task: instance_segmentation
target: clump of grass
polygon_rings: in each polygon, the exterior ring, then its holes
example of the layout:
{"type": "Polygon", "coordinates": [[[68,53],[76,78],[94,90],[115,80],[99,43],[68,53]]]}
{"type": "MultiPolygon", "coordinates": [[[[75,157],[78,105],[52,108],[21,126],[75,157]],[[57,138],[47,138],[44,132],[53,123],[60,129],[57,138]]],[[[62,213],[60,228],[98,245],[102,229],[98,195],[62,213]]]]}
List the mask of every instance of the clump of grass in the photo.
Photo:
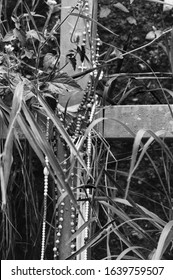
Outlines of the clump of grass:
{"type": "MultiPolygon", "coordinates": [[[[172,206],[171,169],[173,158],[172,152],[162,137],[164,131],[147,131],[150,136],[146,143],[142,141],[146,131],[143,129],[139,130],[136,135],[120,120],[116,120],[128,130],[134,138],[133,148],[130,157],[130,168],[125,177],[126,187],[122,186],[118,181],[118,161],[114,155],[108,142],[98,133],[96,128],[99,123],[104,122],[104,118],[94,119],[89,125],[84,122],[82,134],[75,142],[66,128],[72,120],[76,121],[78,112],[69,112],[68,104],[56,115],[56,102],[60,94],[65,94],[67,90],[82,91],[75,78],[61,72],[59,68],[60,51],[58,35],[61,25],[59,18],[53,25],[51,19],[59,10],[59,5],[52,1],[46,1],[47,15],[38,13],[39,1],[17,1],[11,15],[13,24],[9,23],[6,14],[7,1],[4,1],[4,6],[0,7],[2,36],[0,57],[2,62],[0,69],[0,81],[1,85],[0,100],[0,172],[1,194],[1,241],[0,250],[2,259],[40,259],[41,233],[44,207],[43,198],[43,169],[45,165],[45,155],[49,160],[50,184],[51,188],[48,193],[47,210],[46,259],[53,258],[52,248],[54,243],[55,221],[55,210],[62,200],[72,201],[83,223],[77,228],[76,232],[70,236],[68,244],[62,244],[68,247],[70,242],[82,236],[85,229],[89,228],[89,237],[83,245],[79,244],[75,253],[66,258],[71,259],[76,258],[87,249],[94,255],[94,250],[104,243],[105,249],[104,259],[160,259],[171,255],[172,231],[172,206]],[[142,204],[137,201],[140,191],[139,189],[134,195],[132,184],[135,174],[146,156],[157,179],[158,177],[160,198],[165,197],[162,206],[162,215],[142,204]],[[162,151],[161,156],[164,178],[160,175],[160,171],[155,161],[149,153],[149,149],[153,142],[158,142],[162,151]],[[48,141],[45,134],[47,118],[50,122],[50,139],[55,131],[58,142],[64,145],[65,149],[56,154],[53,140],[48,141]],[[89,205],[89,218],[84,223],[81,204],[77,196],[78,192],[89,205]],[[90,167],[88,168],[86,159],[88,156],[85,149],[88,136],[91,136],[91,143],[90,167]],[[68,154],[68,170],[63,170],[64,154],[68,154]],[[71,173],[75,174],[75,188],[71,188],[71,173]],[[55,181],[59,198],[55,201],[55,181]],[[109,170],[110,160],[114,165],[114,169],[109,170]]],[[[110,58],[113,45],[101,56],[103,65],[99,66],[98,74],[93,82],[94,94],[99,94],[102,112],[110,102],[111,92],[114,88],[117,76],[110,79],[106,85],[99,80],[100,71],[112,63],[129,55],[134,57],[134,53],[159,40],[154,37],[153,41],[133,50],[120,50],[117,56],[110,58]],[[101,94],[98,89],[101,84],[103,88],[101,94]]],[[[133,92],[134,88],[128,89],[129,83],[126,88],[111,104],[120,104],[133,92]]],[[[172,95],[171,91],[163,89],[155,72],[150,67],[151,73],[158,83],[159,88],[162,92],[171,112],[171,108],[165,92],[172,95]]],[[[154,196],[154,205],[161,203],[154,196]]],[[[95,29],[97,22],[91,18],[95,29]]],[[[82,13],[79,17],[87,18],[82,13]]],[[[76,10],[75,6],[70,13],[76,10]]],[[[71,62],[73,66],[75,57],[71,62]]],[[[96,69],[90,69],[91,73],[96,69]]],[[[117,35],[110,31],[113,36],[117,35]]]]}

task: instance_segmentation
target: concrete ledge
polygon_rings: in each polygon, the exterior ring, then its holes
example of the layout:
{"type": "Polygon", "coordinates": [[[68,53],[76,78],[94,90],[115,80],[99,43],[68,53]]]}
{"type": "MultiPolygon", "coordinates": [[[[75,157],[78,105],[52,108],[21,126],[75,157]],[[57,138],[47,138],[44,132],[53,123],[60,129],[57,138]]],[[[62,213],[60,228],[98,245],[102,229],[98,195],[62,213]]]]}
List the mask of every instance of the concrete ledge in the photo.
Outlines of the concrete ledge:
{"type": "MultiPolygon", "coordinates": [[[[116,121],[117,120],[122,122],[130,129],[136,134],[137,131],[142,128],[149,129],[155,132],[159,130],[165,130],[165,137],[173,137],[173,119],[171,115],[170,111],[167,105],[123,105],[119,106],[110,106],[105,109],[105,117],[109,119],[104,121],[104,130],[103,125],[99,124],[98,128],[100,132],[104,131],[104,138],[126,138],[133,137],[123,126],[116,121]]],[[[173,105],[171,105],[172,111],[173,109],[173,105]]],[[[147,138],[148,136],[146,133],[145,135],[147,138]]],[[[103,114],[100,112],[100,116],[103,114]]]]}

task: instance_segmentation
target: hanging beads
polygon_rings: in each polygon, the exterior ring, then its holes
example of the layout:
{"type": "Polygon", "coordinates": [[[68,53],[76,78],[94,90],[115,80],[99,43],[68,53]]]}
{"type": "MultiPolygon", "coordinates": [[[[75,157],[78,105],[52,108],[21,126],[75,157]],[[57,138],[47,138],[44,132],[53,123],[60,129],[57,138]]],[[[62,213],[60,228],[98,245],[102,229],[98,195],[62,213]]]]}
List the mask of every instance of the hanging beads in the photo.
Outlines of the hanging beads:
{"type": "MultiPolygon", "coordinates": [[[[56,205],[55,229],[55,242],[53,250],[54,254],[54,259],[56,260],[59,255],[59,246],[62,234],[63,225],[64,219],[64,206],[65,204],[63,200],[58,207],[56,205]]],[[[67,147],[63,140],[64,139],[61,139],[63,148],[64,150],[64,158],[65,158],[62,164],[63,172],[66,173],[67,171],[67,159],[68,155],[66,151],[65,153],[67,147]]],[[[64,189],[61,191],[64,192],[64,189]]]]}
{"type": "Polygon", "coordinates": [[[56,210],[56,226],[55,241],[55,245],[53,249],[54,253],[54,258],[55,260],[58,256],[58,251],[61,235],[62,230],[63,226],[63,221],[64,221],[63,217],[64,211],[64,202],[61,202],[60,206],[56,210]]]}
{"type": "MultiPolygon", "coordinates": [[[[57,113],[60,120],[63,124],[72,140],[75,145],[82,134],[83,135],[85,130],[91,123],[93,119],[95,111],[97,100],[94,93],[93,79],[98,75],[97,69],[93,72],[93,77],[90,78],[81,103],[78,109],[77,113],[75,117],[70,119],[67,124],[64,122],[64,118],[62,112],[58,111],[57,113]]],[[[90,48],[91,52],[91,67],[97,68],[98,67],[100,40],[97,35],[95,39],[90,37],[94,35],[91,33],[91,22],[89,19],[90,13],[89,0],[78,0],[77,5],[78,11],[85,16],[84,21],[85,28],[82,35],[81,49],[90,48]]],[[[56,210],[55,233],[55,241],[53,250],[54,254],[54,259],[57,259],[59,252],[59,245],[61,241],[61,238],[64,220],[64,213],[65,209],[63,200],[58,206],[56,210]]],[[[84,152],[86,156],[86,163],[88,171],[91,172],[91,168],[92,142],[92,133],[91,130],[88,135],[86,142],[85,141],[86,149],[84,152]]],[[[70,225],[71,229],[71,234],[74,234],[76,230],[76,226],[79,221],[79,217],[77,217],[77,213],[72,201],[70,201],[71,205],[71,220],[70,225]]],[[[84,193],[86,201],[82,206],[84,210],[83,214],[86,222],[88,221],[89,217],[89,202],[88,198],[90,193],[88,187],[84,193]]],[[[79,171],[80,175],[80,182],[76,183],[74,177],[74,173],[72,173],[70,179],[69,178],[72,191],[75,193],[76,185],[79,186],[81,181],[82,173],[85,174],[85,171],[79,171]]],[[[62,168],[65,175],[68,171],[68,166],[67,153],[69,158],[69,154],[68,151],[65,155],[65,159],[62,164],[62,168]]],[[[87,226],[84,231],[84,237],[82,241],[85,243],[89,236],[89,229],[87,226]]],[[[72,254],[75,252],[76,244],[74,240],[70,245],[72,254]]],[[[82,72],[87,69],[83,61],[82,64],[78,69],[82,72]]],[[[87,258],[87,250],[85,250],[83,255],[85,260],[87,258]]],[[[63,146],[64,152],[67,147],[63,146]]],[[[79,170],[81,167],[79,164],[79,170]]]]}
{"type": "MultiPolygon", "coordinates": [[[[74,234],[76,230],[76,210],[73,204],[73,201],[72,200],[70,201],[71,205],[71,224],[70,222],[71,228],[71,234],[74,234]]],[[[75,192],[75,178],[76,180],[75,174],[73,171],[71,174],[71,189],[74,194],[75,192]]],[[[71,244],[71,253],[72,255],[75,251],[76,246],[76,242],[73,240],[71,244]]]]}
{"type": "MultiPolygon", "coordinates": [[[[75,206],[74,208],[72,201],[71,204],[71,224],[70,222],[71,228],[71,234],[74,234],[76,230],[76,211],[75,206]]],[[[71,246],[71,254],[73,254],[75,252],[76,244],[75,240],[74,239],[71,243],[70,248],[71,246]]]]}
{"type": "MultiPolygon", "coordinates": [[[[43,210],[43,216],[42,233],[41,251],[41,260],[45,259],[44,258],[45,250],[45,246],[46,230],[46,226],[47,208],[47,201],[48,189],[48,185],[49,169],[48,170],[49,164],[48,158],[49,157],[45,156],[45,166],[43,171],[44,177],[44,193],[43,210]]],[[[46,127],[46,139],[48,142],[49,138],[49,121],[50,121],[48,117],[47,116],[46,127]]]]}

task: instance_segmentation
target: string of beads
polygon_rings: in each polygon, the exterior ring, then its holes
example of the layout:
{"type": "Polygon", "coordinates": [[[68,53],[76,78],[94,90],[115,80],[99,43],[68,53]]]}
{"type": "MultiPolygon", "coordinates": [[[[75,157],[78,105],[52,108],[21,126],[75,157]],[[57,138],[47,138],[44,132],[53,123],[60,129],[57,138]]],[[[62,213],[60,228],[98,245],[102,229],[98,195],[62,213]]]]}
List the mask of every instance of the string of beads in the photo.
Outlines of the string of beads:
{"type": "MultiPolygon", "coordinates": [[[[46,230],[46,226],[47,208],[47,204],[48,186],[49,168],[49,163],[48,158],[49,157],[45,156],[45,166],[43,171],[44,177],[44,192],[43,209],[43,217],[42,230],[42,234],[41,251],[41,260],[43,260],[44,259],[45,249],[46,230]]],[[[50,121],[48,117],[47,116],[46,125],[46,140],[49,141],[49,127],[50,121]]]]}
{"type": "MultiPolygon", "coordinates": [[[[59,118],[63,124],[71,138],[74,143],[84,134],[85,130],[93,120],[97,102],[97,98],[94,93],[93,78],[97,78],[97,69],[91,75],[84,93],[83,98],[79,106],[76,116],[67,123],[64,120],[63,113],[57,108],[57,114],[59,118]]],[[[85,29],[83,32],[82,40],[82,44],[83,48],[88,47],[87,43],[88,41],[91,49],[91,67],[98,67],[98,62],[99,54],[100,40],[97,35],[95,39],[91,39],[91,24],[90,20],[85,19],[84,22],[85,29]],[[96,48],[93,46],[96,40],[96,48]]],[[[56,209],[55,220],[55,239],[53,251],[54,253],[54,259],[57,259],[59,255],[58,251],[61,240],[62,231],[64,219],[64,201],[61,202],[56,209]]],[[[91,171],[91,165],[92,143],[92,134],[93,133],[89,132],[85,145],[87,158],[86,163],[88,171],[91,171]]],[[[89,13],[90,9],[88,0],[78,0],[77,4],[79,11],[89,18],[91,16],[89,13]]],[[[62,162],[62,166],[64,174],[68,174],[68,169],[69,151],[67,146],[65,142],[61,138],[62,142],[64,151],[66,151],[64,154],[64,161],[62,162]]],[[[71,233],[74,234],[76,230],[77,220],[76,210],[74,206],[72,201],[70,201],[71,205],[71,233]]],[[[86,197],[84,218],[87,222],[89,218],[90,207],[88,198],[90,193],[88,188],[85,192],[86,197]]],[[[74,171],[71,174],[71,187],[74,194],[75,191],[76,175],[74,171]]],[[[84,234],[84,242],[88,239],[89,235],[89,230],[86,226],[84,234]]],[[[76,245],[74,241],[71,244],[71,255],[75,252],[76,245]]],[[[55,196],[56,202],[58,199],[58,194],[56,184],[55,185],[55,196]]],[[[83,255],[85,260],[87,258],[87,250],[85,250],[83,255]]],[[[84,61],[82,63],[81,70],[85,69],[84,61]]],[[[56,152],[56,145],[55,143],[55,154],[56,152]]],[[[57,136],[55,132],[55,139],[57,136]]]]}

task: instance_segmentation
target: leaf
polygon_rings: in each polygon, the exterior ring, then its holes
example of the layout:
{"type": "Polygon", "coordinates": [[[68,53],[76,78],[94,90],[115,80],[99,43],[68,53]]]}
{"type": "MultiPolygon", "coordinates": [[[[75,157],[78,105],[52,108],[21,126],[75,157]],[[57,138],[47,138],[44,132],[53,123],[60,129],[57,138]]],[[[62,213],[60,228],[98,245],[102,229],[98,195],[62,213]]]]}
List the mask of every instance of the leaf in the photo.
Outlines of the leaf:
{"type": "MultiPolygon", "coordinates": [[[[163,220],[158,216],[154,213],[150,211],[146,208],[140,205],[141,204],[136,204],[139,209],[141,209],[146,216],[148,218],[145,218],[149,220],[152,219],[156,226],[159,230],[163,228],[165,225],[166,224],[164,220],[163,220]]],[[[121,203],[127,206],[133,207],[135,206],[131,204],[128,200],[120,198],[116,198],[112,200],[116,202],[117,203],[121,203]]]]}
{"type": "Polygon", "coordinates": [[[0,66],[0,74],[6,74],[7,72],[7,71],[6,67],[2,66],[0,66]]]}
{"type": "Polygon", "coordinates": [[[168,222],[163,229],[159,239],[158,245],[156,250],[154,254],[153,255],[152,260],[160,260],[162,257],[167,248],[173,240],[173,220],[172,220],[168,222]]]}
{"type": "Polygon", "coordinates": [[[102,6],[100,10],[100,15],[99,13],[100,18],[103,18],[108,16],[111,12],[111,11],[108,7],[104,6],[102,6]]]}
{"type": "Polygon", "coordinates": [[[7,32],[3,39],[3,42],[10,42],[14,40],[15,40],[15,36],[13,32],[13,30],[9,30],[11,31],[7,32]]]}
{"type": "MultiPolygon", "coordinates": [[[[33,117],[25,104],[23,102],[22,106],[23,112],[27,121],[30,125],[30,131],[32,135],[32,137],[35,137],[36,141],[35,143],[40,147],[44,154],[48,157],[49,161],[50,164],[56,176],[57,181],[61,187],[61,189],[65,189],[69,195],[73,202],[75,207],[78,208],[78,206],[76,200],[72,191],[68,183],[65,179],[65,175],[60,164],[53,151],[51,146],[46,139],[45,135],[41,130],[39,126],[35,121],[33,117]]],[[[19,116],[18,121],[20,122],[20,126],[22,124],[21,120],[22,114],[19,114],[19,116]]],[[[52,111],[51,113],[52,117],[53,117],[52,111]]],[[[30,142],[30,139],[27,140],[30,142]]]]}
{"type": "Polygon", "coordinates": [[[131,16],[127,18],[127,21],[131,24],[137,25],[136,19],[133,17],[131,16]]]}
{"type": "Polygon", "coordinates": [[[26,34],[22,29],[14,28],[13,31],[14,36],[19,40],[22,46],[25,46],[26,42],[26,34]]]}
{"type": "Polygon", "coordinates": [[[83,46],[81,46],[81,49],[78,45],[77,48],[77,52],[80,56],[80,59],[83,64],[85,58],[89,63],[89,60],[87,56],[86,55],[85,47],[83,46]]]}
{"type": "Polygon", "coordinates": [[[173,7],[173,0],[167,0],[165,1],[166,0],[162,1],[164,2],[163,8],[163,12],[168,11],[170,11],[173,7]]]}
{"type": "Polygon", "coordinates": [[[150,236],[135,222],[135,219],[131,219],[130,216],[125,213],[120,209],[120,211],[116,206],[115,208],[115,204],[113,207],[110,203],[103,201],[101,201],[101,205],[102,203],[106,208],[111,210],[112,212],[113,213],[123,221],[123,223],[122,223],[115,228],[115,230],[127,223],[130,227],[139,232],[144,236],[147,238],[150,238],[150,236]]]}
{"type": "Polygon", "coordinates": [[[124,5],[119,2],[113,5],[114,7],[119,9],[124,12],[129,13],[129,11],[124,5]]]}
{"type": "Polygon", "coordinates": [[[160,136],[164,135],[165,131],[163,130],[157,131],[155,134],[153,131],[145,129],[141,129],[137,132],[133,146],[132,157],[130,165],[129,175],[127,181],[127,185],[125,194],[125,198],[127,197],[129,189],[131,179],[134,172],[138,167],[140,163],[150,144],[155,140],[159,143],[167,155],[171,162],[173,161],[173,156],[169,149],[168,149],[166,144],[160,139],[160,136]],[[144,136],[145,133],[149,133],[151,137],[149,139],[145,144],[143,147],[142,151],[138,159],[137,158],[138,153],[141,141],[144,136]],[[137,163],[136,161],[137,159],[137,163]]]}
{"type": "Polygon", "coordinates": [[[61,94],[64,95],[66,90],[68,89],[65,87],[66,86],[60,83],[47,82],[47,90],[48,90],[52,93],[57,95],[61,94]]]}
{"type": "Polygon", "coordinates": [[[17,119],[18,125],[19,125],[22,132],[25,137],[28,141],[30,145],[33,149],[43,165],[44,167],[45,163],[45,157],[41,149],[40,145],[39,145],[35,136],[32,132],[32,130],[25,118],[20,114],[19,114],[17,119]]]}
{"type": "Polygon", "coordinates": [[[116,259],[116,260],[120,260],[124,258],[128,252],[133,251],[140,248],[141,250],[142,248],[143,247],[135,246],[131,246],[133,247],[129,247],[120,253],[116,259]]]}
{"type": "Polygon", "coordinates": [[[145,39],[150,40],[154,40],[155,38],[155,32],[153,31],[149,31],[146,36],[145,39]]]}
{"type": "Polygon", "coordinates": [[[45,42],[45,41],[44,37],[35,30],[33,29],[29,30],[26,34],[27,39],[30,38],[34,38],[41,42],[45,42]]]}
{"type": "Polygon", "coordinates": [[[22,58],[27,57],[29,59],[31,59],[33,56],[34,55],[34,51],[32,50],[27,50],[25,47],[24,52],[25,52],[23,56],[22,57],[22,58]]]}
{"type": "Polygon", "coordinates": [[[4,126],[5,126],[3,113],[2,112],[0,107],[0,138],[1,140],[4,135],[4,131],[2,130],[4,130],[4,126]]]}
{"type": "Polygon", "coordinates": [[[11,167],[13,160],[12,154],[13,146],[14,129],[16,124],[17,118],[18,115],[21,109],[21,106],[23,97],[24,81],[20,81],[17,85],[15,89],[13,98],[12,107],[10,115],[9,127],[8,128],[5,144],[2,158],[0,162],[1,182],[2,203],[2,209],[5,207],[6,203],[6,193],[10,174],[11,170],[11,167]]]}
{"type": "Polygon", "coordinates": [[[148,32],[145,38],[147,40],[153,40],[161,36],[162,35],[162,31],[160,30],[153,30],[149,32],[148,32]]]}
{"type": "Polygon", "coordinates": [[[36,14],[35,12],[30,12],[30,15],[28,13],[24,13],[23,16],[24,17],[29,17],[31,15],[34,17],[34,16],[37,17],[45,18],[46,17],[40,14],[36,14]]]}
{"type": "Polygon", "coordinates": [[[78,89],[81,89],[80,85],[71,77],[66,73],[61,73],[57,75],[52,79],[52,81],[50,82],[55,83],[67,85],[78,89]]]}
{"type": "Polygon", "coordinates": [[[43,64],[44,70],[48,70],[46,69],[50,68],[52,69],[54,67],[57,60],[57,57],[55,56],[51,53],[47,53],[44,58],[43,60],[43,64]]]}
{"type": "Polygon", "coordinates": [[[70,50],[68,54],[66,55],[66,59],[68,63],[69,61],[72,66],[74,71],[76,70],[77,61],[76,60],[76,54],[74,50],[70,50]]]}
{"type": "Polygon", "coordinates": [[[122,52],[117,48],[115,46],[111,54],[111,57],[114,56],[119,59],[123,59],[123,55],[122,52]]]}
{"type": "Polygon", "coordinates": [[[92,223],[95,221],[96,221],[96,217],[93,217],[91,218],[86,222],[82,225],[81,226],[81,227],[77,229],[77,230],[70,238],[67,243],[68,244],[71,242],[80,235],[81,232],[92,223]]]}
{"type": "Polygon", "coordinates": [[[67,132],[59,119],[56,115],[52,114],[52,112],[45,101],[42,97],[40,93],[41,92],[37,92],[38,99],[40,104],[43,108],[46,113],[46,114],[52,121],[55,126],[58,130],[59,132],[62,136],[64,140],[68,145],[71,151],[71,152],[79,162],[84,168],[90,176],[90,173],[87,168],[85,163],[81,157],[74,144],[71,138],[67,132]]]}

